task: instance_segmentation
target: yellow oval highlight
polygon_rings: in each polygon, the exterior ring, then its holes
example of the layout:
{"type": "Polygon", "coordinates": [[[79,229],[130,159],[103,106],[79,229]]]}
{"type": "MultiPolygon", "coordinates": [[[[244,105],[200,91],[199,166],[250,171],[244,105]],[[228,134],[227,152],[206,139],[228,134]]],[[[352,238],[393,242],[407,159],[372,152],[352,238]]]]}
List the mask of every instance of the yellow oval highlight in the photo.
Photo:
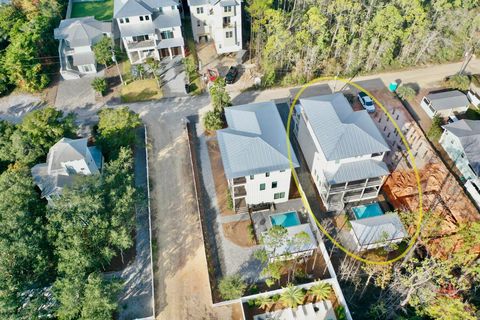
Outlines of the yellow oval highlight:
{"type": "Polygon", "coordinates": [[[357,84],[343,78],[327,77],[319,77],[309,82],[302,87],[293,100],[288,114],[286,135],[287,151],[291,169],[295,183],[300,193],[302,201],[309,214],[310,214],[323,234],[336,246],[349,256],[355,259],[368,264],[387,265],[392,263],[406,256],[406,255],[413,246],[418,238],[423,218],[423,203],[422,192],[419,173],[412,153],[408,142],[396,122],[385,107],[370,93],[365,89],[357,84]],[[323,81],[330,81],[332,80],[338,80],[354,87],[370,96],[375,103],[379,106],[393,124],[400,136],[402,141],[406,148],[415,174],[419,195],[419,210],[416,228],[416,230],[413,236],[410,240],[406,249],[399,255],[392,259],[384,261],[375,261],[366,259],[348,250],[335,240],[319,222],[313,213],[304,193],[300,186],[298,177],[293,166],[290,141],[289,137],[291,121],[293,113],[294,107],[304,90],[316,83],[323,81]]]}

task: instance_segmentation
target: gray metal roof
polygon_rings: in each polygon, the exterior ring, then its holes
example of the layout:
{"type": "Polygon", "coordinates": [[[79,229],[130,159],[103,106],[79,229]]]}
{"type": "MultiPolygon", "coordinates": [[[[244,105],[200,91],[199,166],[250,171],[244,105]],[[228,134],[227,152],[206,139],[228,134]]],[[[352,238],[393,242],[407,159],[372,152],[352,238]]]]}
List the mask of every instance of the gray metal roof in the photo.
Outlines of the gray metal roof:
{"type": "Polygon", "coordinates": [[[457,90],[452,90],[454,91],[449,91],[437,93],[431,93],[426,96],[428,100],[430,100],[433,109],[438,110],[443,110],[460,107],[469,106],[469,100],[465,94],[457,90]]]}
{"type": "Polygon", "coordinates": [[[329,183],[332,184],[344,183],[348,181],[363,180],[368,178],[372,178],[384,176],[390,173],[385,163],[381,161],[370,159],[365,160],[349,162],[350,163],[341,164],[335,171],[331,172],[325,172],[326,177],[329,183]]]}
{"type": "Polygon", "coordinates": [[[70,161],[80,160],[85,158],[88,150],[87,144],[88,138],[76,139],[63,138],[50,148],[47,159],[49,167],[49,171],[54,170],[63,169],[62,163],[70,161]]]}
{"type": "MultiPolygon", "coordinates": [[[[287,238],[290,240],[294,238],[298,234],[303,232],[307,234],[309,238],[309,241],[301,244],[302,245],[293,245],[291,241],[288,241],[278,248],[271,248],[265,245],[265,249],[268,254],[273,254],[273,251],[275,251],[275,257],[281,256],[287,254],[291,254],[303,252],[315,249],[317,247],[317,243],[314,236],[309,224],[301,224],[299,225],[292,226],[285,228],[287,231],[287,238]]],[[[268,237],[267,230],[262,234],[268,237]]],[[[270,258],[274,258],[273,256],[270,258]]]]}
{"type": "Polygon", "coordinates": [[[443,126],[444,129],[448,131],[459,139],[469,163],[476,175],[480,177],[480,120],[460,120],[443,126]]]}
{"type": "MultiPolygon", "coordinates": [[[[228,125],[227,129],[218,130],[217,135],[224,168],[226,177],[229,179],[268,172],[282,170],[290,168],[286,143],[286,131],[275,104],[270,101],[230,107],[225,108],[225,114],[228,125]]],[[[291,155],[294,168],[299,166],[296,156],[291,147],[291,155]]]]}
{"type": "Polygon", "coordinates": [[[162,40],[158,42],[157,49],[161,49],[165,48],[182,46],[184,45],[184,41],[183,36],[182,38],[178,38],[162,39],[162,40]]]}
{"type": "Polygon", "coordinates": [[[159,8],[163,7],[178,6],[178,2],[173,0],[114,0],[114,18],[121,18],[137,16],[153,14],[157,12],[159,8]]]}
{"type": "Polygon", "coordinates": [[[179,26],[181,26],[181,21],[180,16],[177,11],[169,11],[156,17],[153,22],[154,22],[155,27],[159,29],[168,28],[179,26]]]}
{"type": "Polygon", "coordinates": [[[122,37],[129,37],[146,35],[150,35],[155,33],[155,27],[152,21],[148,21],[150,22],[146,22],[134,24],[120,24],[120,28],[119,26],[120,32],[122,37]]]}
{"type": "Polygon", "coordinates": [[[340,93],[330,94],[300,100],[301,107],[313,129],[314,133],[327,160],[336,160],[377,153],[391,150],[373,121],[365,110],[359,111],[354,111],[346,98],[340,93]]]}
{"type": "Polygon", "coordinates": [[[384,241],[391,241],[406,238],[407,233],[400,219],[396,213],[391,213],[368,218],[354,220],[350,220],[352,229],[360,245],[363,246],[378,243],[384,241]]]}
{"type": "Polygon", "coordinates": [[[73,64],[74,66],[78,66],[90,64],[95,64],[96,60],[95,61],[95,56],[94,52],[90,51],[88,52],[86,52],[74,53],[73,58],[73,64]]]}
{"type": "Polygon", "coordinates": [[[79,18],[62,20],[58,28],[54,30],[54,37],[58,40],[63,39],[69,42],[70,47],[91,46],[101,40],[105,34],[111,34],[112,30],[111,22],[101,22],[94,19],[94,17],[85,17],[83,18],[79,18]]]}

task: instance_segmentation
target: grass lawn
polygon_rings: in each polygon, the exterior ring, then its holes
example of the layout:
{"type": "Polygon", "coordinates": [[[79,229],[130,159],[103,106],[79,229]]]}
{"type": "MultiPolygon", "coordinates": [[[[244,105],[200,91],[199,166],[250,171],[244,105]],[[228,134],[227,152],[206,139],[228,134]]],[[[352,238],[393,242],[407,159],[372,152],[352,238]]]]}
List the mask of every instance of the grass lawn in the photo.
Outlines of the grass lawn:
{"type": "Polygon", "coordinates": [[[77,18],[81,17],[94,16],[96,20],[103,21],[111,21],[113,17],[113,0],[106,0],[102,1],[81,2],[73,3],[72,6],[71,18],[77,18]]]}
{"type": "Polygon", "coordinates": [[[130,83],[126,85],[121,88],[121,99],[124,103],[144,101],[159,99],[163,97],[162,91],[158,88],[157,83],[155,79],[146,79],[142,80],[137,80],[130,83]]]}

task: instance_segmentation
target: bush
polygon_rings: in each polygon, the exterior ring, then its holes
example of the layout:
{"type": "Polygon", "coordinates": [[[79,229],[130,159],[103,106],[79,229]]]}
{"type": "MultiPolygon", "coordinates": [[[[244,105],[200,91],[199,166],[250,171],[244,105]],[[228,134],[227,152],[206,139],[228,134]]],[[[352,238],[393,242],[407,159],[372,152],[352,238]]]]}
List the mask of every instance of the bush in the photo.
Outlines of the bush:
{"type": "Polygon", "coordinates": [[[222,113],[219,111],[214,111],[208,111],[205,116],[203,120],[204,126],[207,130],[213,131],[218,130],[223,128],[224,122],[223,124],[222,113]]]}
{"type": "Polygon", "coordinates": [[[337,317],[338,320],[345,320],[347,319],[346,314],[345,308],[341,305],[335,309],[335,310],[337,317]]]}
{"type": "Polygon", "coordinates": [[[456,75],[449,77],[444,83],[445,86],[452,89],[456,89],[464,91],[468,91],[470,84],[470,80],[468,76],[464,75],[456,75]]]}
{"type": "Polygon", "coordinates": [[[396,91],[397,95],[403,100],[407,100],[411,99],[415,97],[416,93],[414,89],[408,86],[400,86],[396,91]]]}
{"type": "Polygon", "coordinates": [[[228,188],[227,191],[227,196],[226,203],[227,209],[232,210],[233,210],[233,197],[232,199],[230,188],[228,188]]]}
{"type": "Polygon", "coordinates": [[[430,129],[427,134],[428,138],[433,141],[438,141],[442,133],[442,129],[441,127],[443,123],[442,119],[440,116],[436,115],[432,118],[432,125],[430,129]]]}
{"type": "Polygon", "coordinates": [[[232,276],[227,276],[221,279],[218,287],[221,297],[226,300],[231,300],[241,298],[247,286],[246,284],[239,275],[230,275],[232,276]]]}
{"type": "Polygon", "coordinates": [[[92,87],[95,91],[99,93],[103,96],[107,90],[107,83],[105,78],[95,78],[92,82],[92,87]]]}

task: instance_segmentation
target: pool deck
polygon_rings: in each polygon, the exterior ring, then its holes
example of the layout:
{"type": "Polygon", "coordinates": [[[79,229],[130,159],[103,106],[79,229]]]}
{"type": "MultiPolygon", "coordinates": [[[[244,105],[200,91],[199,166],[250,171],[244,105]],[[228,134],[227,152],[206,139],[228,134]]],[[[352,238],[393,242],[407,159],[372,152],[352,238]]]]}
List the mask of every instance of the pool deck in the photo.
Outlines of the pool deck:
{"type": "Polygon", "coordinates": [[[301,224],[308,222],[307,214],[305,210],[302,202],[300,198],[296,199],[291,199],[286,202],[282,203],[276,204],[274,209],[258,211],[252,213],[251,216],[254,224],[254,228],[257,239],[260,239],[263,232],[267,231],[272,225],[270,218],[271,215],[296,211],[300,220],[301,224]]]}

